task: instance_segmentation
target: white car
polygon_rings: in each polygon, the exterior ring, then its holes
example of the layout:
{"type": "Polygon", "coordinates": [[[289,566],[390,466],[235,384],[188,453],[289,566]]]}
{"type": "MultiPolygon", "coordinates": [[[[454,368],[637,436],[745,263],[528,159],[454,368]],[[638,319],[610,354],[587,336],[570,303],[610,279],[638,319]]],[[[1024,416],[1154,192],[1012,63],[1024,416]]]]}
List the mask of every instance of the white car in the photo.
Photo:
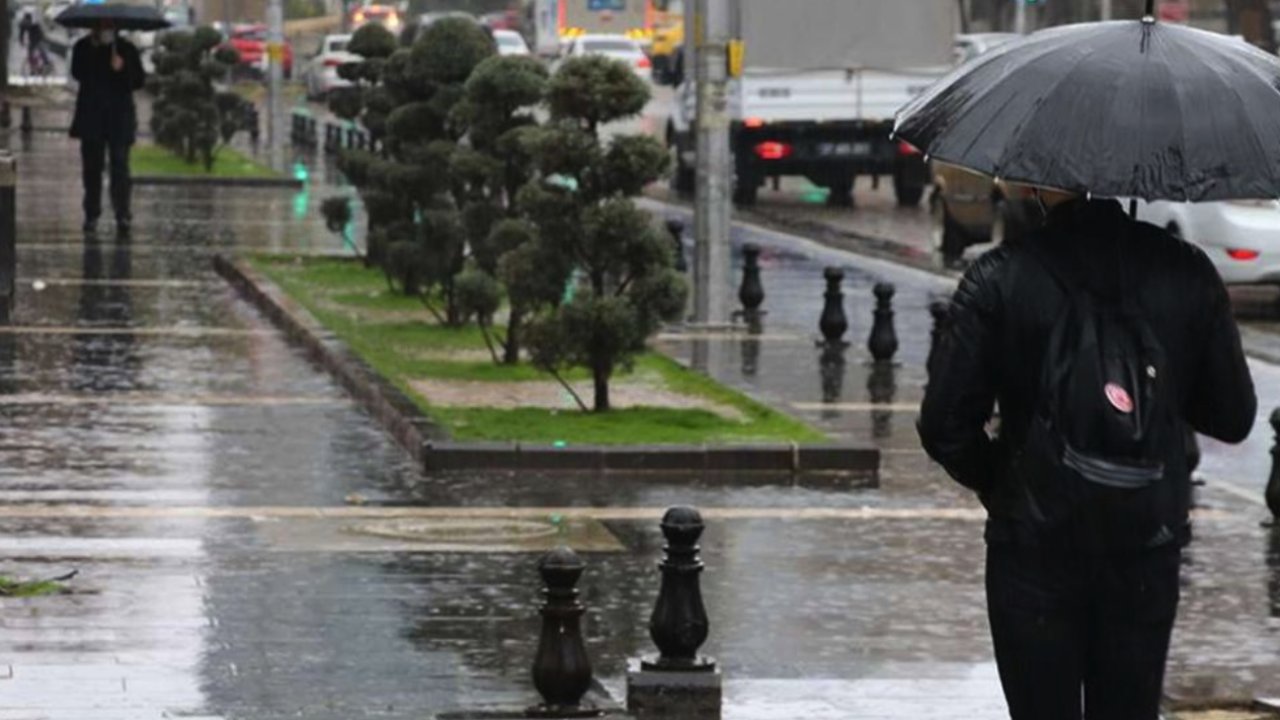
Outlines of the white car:
{"type": "Polygon", "coordinates": [[[504,56],[527,56],[531,54],[530,50],[523,37],[517,32],[510,30],[494,30],[493,35],[499,55],[504,56]]]}
{"type": "Polygon", "coordinates": [[[351,84],[338,76],[338,67],[347,63],[361,62],[361,57],[346,50],[353,35],[344,34],[340,35],[328,35],[324,37],[318,50],[308,61],[303,71],[308,98],[317,99],[325,97],[332,89],[346,87],[351,84]]]}
{"type": "Polygon", "coordinates": [[[1197,203],[1185,203],[1162,201],[1138,204],[1138,219],[1160,226],[1202,248],[1212,261],[1227,284],[1280,284],[1280,200],[1244,200],[1197,203]]]}
{"type": "Polygon", "coordinates": [[[567,58],[580,56],[601,55],[626,62],[642,80],[652,81],[652,64],[639,42],[620,35],[583,35],[573,39],[563,55],[567,58]]]}

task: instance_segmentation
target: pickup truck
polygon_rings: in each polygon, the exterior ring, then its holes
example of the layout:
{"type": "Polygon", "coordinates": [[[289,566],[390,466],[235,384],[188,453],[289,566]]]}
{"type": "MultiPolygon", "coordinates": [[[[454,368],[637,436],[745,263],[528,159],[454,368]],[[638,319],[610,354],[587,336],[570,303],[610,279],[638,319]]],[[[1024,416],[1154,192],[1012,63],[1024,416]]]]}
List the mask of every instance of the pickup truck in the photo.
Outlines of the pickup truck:
{"type": "MultiPolygon", "coordinates": [[[[918,205],[931,178],[924,158],[911,146],[890,139],[896,112],[950,70],[953,40],[959,16],[952,0],[806,0],[802,3],[784,3],[773,0],[735,0],[731,22],[744,50],[741,76],[730,81],[727,101],[734,166],[734,201],[741,205],[753,205],[764,182],[784,176],[801,176],[829,190],[829,204],[851,206],[857,176],[891,177],[900,205],[918,205]]],[[[679,193],[692,193],[695,182],[697,89],[690,74],[695,65],[681,53],[673,62],[677,91],[666,135],[677,162],[672,184],[679,193]]]]}
{"type": "MultiPolygon", "coordinates": [[[[931,178],[926,162],[914,147],[890,139],[895,112],[945,73],[945,67],[914,71],[846,70],[780,71],[749,71],[730,85],[731,145],[735,164],[734,203],[747,206],[754,204],[760,187],[771,178],[800,175],[829,190],[829,203],[841,206],[852,206],[852,192],[856,176],[891,176],[899,205],[918,205],[931,178]]],[[[682,194],[692,194],[695,182],[696,144],[696,84],[682,81],[665,135],[676,156],[673,189],[682,194]]]]}

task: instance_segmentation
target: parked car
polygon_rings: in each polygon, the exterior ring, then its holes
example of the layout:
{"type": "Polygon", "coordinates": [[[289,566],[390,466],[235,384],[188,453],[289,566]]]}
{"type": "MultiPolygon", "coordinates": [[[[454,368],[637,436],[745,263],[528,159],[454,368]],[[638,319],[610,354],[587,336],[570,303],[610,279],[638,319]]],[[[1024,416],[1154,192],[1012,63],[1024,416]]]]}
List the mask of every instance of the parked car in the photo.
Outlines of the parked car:
{"type": "Polygon", "coordinates": [[[1015,33],[976,33],[957,35],[953,46],[956,65],[962,64],[991,50],[1010,41],[1017,39],[1022,36],[1015,33]]]}
{"type": "Polygon", "coordinates": [[[647,81],[652,81],[652,63],[639,42],[621,35],[582,35],[572,40],[564,52],[564,58],[597,55],[625,61],[638,76],[647,81]]]}
{"type": "Polygon", "coordinates": [[[1034,200],[1026,187],[993,180],[988,176],[963,168],[933,160],[931,170],[934,189],[930,199],[931,227],[930,237],[933,250],[939,253],[947,264],[955,264],[969,246],[988,243],[997,244],[1016,240],[1035,225],[1038,209],[1033,206],[1034,200]]]}
{"type": "Polygon", "coordinates": [[[1280,202],[1273,200],[1243,200],[1196,203],[1166,202],[1138,203],[1138,219],[1157,225],[1197,245],[1205,251],[1227,284],[1280,284],[1280,202]]]}
{"type": "MultiPolygon", "coordinates": [[[[267,46],[267,28],[265,24],[246,24],[244,25],[232,25],[229,31],[227,43],[239,53],[242,71],[258,76],[265,76],[268,69],[267,46]]],[[[293,54],[290,43],[284,42],[282,67],[284,76],[288,78],[292,76],[293,54]]]]}
{"type": "Polygon", "coordinates": [[[302,72],[308,98],[314,100],[323,99],[332,89],[346,87],[351,84],[338,76],[338,68],[343,64],[361,62],[361,57],[346,51],[352,36],[348,34],[326,35],[322,40],[318,50],[305,65],[302,72]]]}
{"type": "MultiPolygon", "coordinates": [[[[958,167],[934,161],[930,168],[933,190],[929,200],[931,216],[931,245],[949,265],[958,261],[968,246],[988,243],[997,244],[1016,239],[1031,226],[1030,218],[1036,217],[1034,208],[1028,208],[1029,195],[1019,187],[1000,183],[989,177],[958,167]]],[[[1008,32],[958,35],[954,42],[954,58],[958,66],[996,47],[1021,37],[1008,32]]]]}
{"type": "Polygon", "coordinates": [[[351,16],[351,27],[356,30],[367,24],[373,23],[380,24],[394,34],[400,32],[402,25],[402,20],[399,12],[394,6],[379,4],[367,4],[353,9],[351,16]]]}
{"type": "Polygon", "coordinates": [[[522,35],[512,30],[494,30],[493,35],[499,55],[505,56],[512,55],[529,56],[531,52],[522,35]]]}

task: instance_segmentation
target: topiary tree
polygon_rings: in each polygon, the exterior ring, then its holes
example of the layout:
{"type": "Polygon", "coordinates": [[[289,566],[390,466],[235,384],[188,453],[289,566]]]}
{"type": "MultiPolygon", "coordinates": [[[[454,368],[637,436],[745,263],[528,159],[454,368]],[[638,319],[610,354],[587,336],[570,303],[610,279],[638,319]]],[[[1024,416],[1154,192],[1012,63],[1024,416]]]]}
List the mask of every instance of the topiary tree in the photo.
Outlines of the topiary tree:
{"type": "Polygon", "coordinates": [[[683,309],[688,288],[675,269],[669,241],[630,198],[667,171],[669,155],[656,139],[640,136],[618,136],[605,145],[598,135],[602,125],[639,114],[649,99],[649,89],[623,62],[601,57],[586,57],[567,60],[548,84],[548,103],[553,120],[530,141],[530,151],[539,175],[519,192],[518,204],[537,230],[528,251],[521,245],[502,273],[510,279],[531,262],[548,261],[545,280],[531,294],[546,296],[552,287],[569,288],[571,296],[539,309],[527,328],[526,339],[534,363],[561,379],[564,368],[583,367],[593,376],[595,412],[610,410],[609,383],[615,371],[628,366],[664,321],[675,319],[683,309]]]}
{"type": "MultiPolygon", "coordinates": [[[[465,135],[465,120],[457,109],[464,96],[464,84],[477,65],[497,52],[491,37],[473,22],[451,17],[433,24],[411,48],[397,49],[396,39],[381,26],[367,25],[356,32],[348,49],[362,58],[362,62],[339,67],[339,74],[355,84],[330,98],[330,107],[344,118],[360,120],[381,147],[380,152],[344,151],[338,166],[359,192],[366,206],[369,225],[367,261],[382,267],[393,287],[418,297],[439,320],[450,325],[462,324],[466,314],[459,304],[454,280],[466,266],[467,241],[461,213],[466,188],[452,172],[458,142],[465,135]]],[[[459,160],[459,170],[469,172],[459,160]]]]}
{"type": "MultiPolygon", "coordinates": [[[[478,65],[465,84],[465,96],[456,113],[467,124],[466,146],[455,152],[452,167],[455,200],[461,205],[468,239],[477,270],[494,278],[492,286],[501,288],[498,268],[503,257],[533,239],[537,231],[529,224],[512,221],[518,214],[516,199],[520,189],[533,178],[535,169],[529,143],[539,125],[533,111],[543,100],[549,76],[543,64],[526,56],[491,57],[478,65]]],[[[526,282],[524,278],[506,278],[509,304],[505,335],[493,342],[502,347],[502,363],[515,364],[520,358],[522,324],[532,306],[528,295],[521,292],[526,282]]],[[[532,268],[536,276],[545,273],[543,267],[532,268]]]]}
{"type": "Polygon", "coordinates": [[[201,27],[192,32],[173,32],[162,35],[154,56],[155,72],[148,78],[149,88],[155,97],[151,122],[151,128],[157,142],[192,164],[202,162],[207,170],[212,168],[221,147],[229,144],[237,133],[247,128],[249,102],[235,93],[216,91],[214,82],[228,73],[239,62],[235,49],[222,46],[221,35],[211,28],[201,27]]]}

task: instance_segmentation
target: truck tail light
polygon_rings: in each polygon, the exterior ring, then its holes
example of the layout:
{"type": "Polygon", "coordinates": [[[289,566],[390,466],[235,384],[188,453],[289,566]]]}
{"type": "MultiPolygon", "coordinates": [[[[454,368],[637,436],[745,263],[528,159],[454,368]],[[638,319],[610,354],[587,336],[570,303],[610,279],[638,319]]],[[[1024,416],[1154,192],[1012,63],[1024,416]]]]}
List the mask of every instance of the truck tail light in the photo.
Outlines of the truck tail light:
{"type": "Polygon", "coordinates": [[[904,156],[919,155],[921,151],[906,141],[898,141],[897,150],[899,156],[904,156]]]}
{"type": "Polygon", "coordinates": [[[765,126],[765,122],[762,118],[754,117],[750,117],[743,120],[744,127],[751,129],[759,128],[765,126]]]}
{"type": "Polygon", "coordinates": [[[652,65],[650,59],[646,56],[642,56],[636,60],[636,67],[642,69],[649,69],[652,65]]]}
{"type": "Polygon", "coordinates": [[[773,141],[768,141],[757,144],[754,148],[754,152],[760,159],[769,161],[780,160],[784,159],[792,155],[793,151],[792,145],[785,143],[773,141]]]}
{"type": "Polygon", "coordinates": [[[324,67],[331,68],[336,68],[342,65],[343,61],[339,59],[335,58],[329,58],[323,61],[324,67]]]}
{"type": "Polygon", "coordinates": [[[1227,254],[1234,260],[1247,262],[1255,260],[1260,256],[1260,252],[1255,250],[1241,249],[1228,249],[1227,254]]]}

